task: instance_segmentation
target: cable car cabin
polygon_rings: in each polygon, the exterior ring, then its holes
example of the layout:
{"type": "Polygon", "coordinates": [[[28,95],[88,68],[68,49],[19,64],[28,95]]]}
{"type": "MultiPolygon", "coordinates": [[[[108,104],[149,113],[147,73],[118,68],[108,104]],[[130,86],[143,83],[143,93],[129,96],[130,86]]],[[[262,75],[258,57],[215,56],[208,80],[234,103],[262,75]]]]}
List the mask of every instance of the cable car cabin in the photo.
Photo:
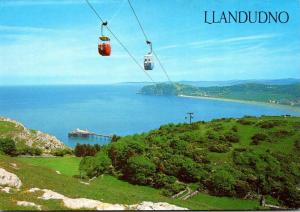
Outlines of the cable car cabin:
{"type": "Polygon", "coordinates": [[[100,39],[100,43],[98,45],[98,51],[101,56],[110,56],[111,52],[110,38],[109,40],[109,38],[105,36],[102,36],[98,39],[100,39]]]}
{"type": "Polygon", "coordinates": [[[152,54],[146,54],[144,57],[144,69],[147,70],[153,70],[154,66],[153,58],[152,54]]]}

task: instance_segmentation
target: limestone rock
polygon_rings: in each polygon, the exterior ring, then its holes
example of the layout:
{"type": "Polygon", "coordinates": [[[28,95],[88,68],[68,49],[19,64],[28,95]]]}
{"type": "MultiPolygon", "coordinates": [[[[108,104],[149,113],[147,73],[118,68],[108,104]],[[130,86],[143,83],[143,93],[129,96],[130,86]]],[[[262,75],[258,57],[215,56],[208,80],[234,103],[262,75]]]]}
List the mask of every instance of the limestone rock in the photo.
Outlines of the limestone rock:
{"type": "Polygon", "coordinates": [[[11,187],[20,188],[22,184],[21,180],[14,174],[9,172],[2,168],[0,168],[0,185],[7,186],[11,187]]]}

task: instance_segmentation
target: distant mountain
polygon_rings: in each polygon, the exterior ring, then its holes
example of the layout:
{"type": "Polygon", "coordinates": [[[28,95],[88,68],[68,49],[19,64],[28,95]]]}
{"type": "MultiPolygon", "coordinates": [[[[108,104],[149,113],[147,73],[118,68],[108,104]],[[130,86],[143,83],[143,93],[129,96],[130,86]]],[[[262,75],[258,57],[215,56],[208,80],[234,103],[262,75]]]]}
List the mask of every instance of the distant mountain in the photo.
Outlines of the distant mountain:
{"type": "Polygon", "coordinates": [[[148,95],[170,95],[183,96],[208,97],[228,99],[242,100],[264,102],[276,104],[281,104],[295,106],[300,106],[300,83],[286,84],[273,85],[267,84],[251,83],[239,84],[228,86],[222,86],[200,87],[190,85],[175,83],[177,84],[161,83],[160,84],[144,86],[140,91],[141,94],[148,95]]]}
{"type": "MultiPolygon", "coordinates": [[[[300,83],[300,79],[290,78],[286,78],[282,79],[257,79],[239,80],[235,80],[215,81],[192,81],[184,80],[175,82],[177,83],[199,87],[203,87],[220,86],[228,86],[241,84],[252,83],[262,84],[273,85],[286,85],[296,83],[300,83]]],[[[116,85],[142,85],[142,86],[154,84],[151,82],[147,82],[143,81],[145,82],[124,82],[116,83],[116,85]]],[[[160,83],[168,83],[166,82],[157,82],[160,83]]]]}

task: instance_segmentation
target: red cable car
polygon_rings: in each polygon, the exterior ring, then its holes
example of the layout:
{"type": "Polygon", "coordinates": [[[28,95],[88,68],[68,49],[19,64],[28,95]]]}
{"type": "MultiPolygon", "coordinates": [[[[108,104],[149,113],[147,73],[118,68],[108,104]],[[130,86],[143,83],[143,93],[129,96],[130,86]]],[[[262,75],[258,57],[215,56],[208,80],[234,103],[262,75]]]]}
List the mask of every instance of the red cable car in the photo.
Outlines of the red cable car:
{"type": "Polygon", "coordinates": [[[99,38],[98,51],[101,56],[110,56],[111,52],[110,38],[106,36],[104,36],[103,31],[103,26],[107,26],[107,22],[103,22],[101,26],[101,32],[102,36],[100,37],[99,38]]]}

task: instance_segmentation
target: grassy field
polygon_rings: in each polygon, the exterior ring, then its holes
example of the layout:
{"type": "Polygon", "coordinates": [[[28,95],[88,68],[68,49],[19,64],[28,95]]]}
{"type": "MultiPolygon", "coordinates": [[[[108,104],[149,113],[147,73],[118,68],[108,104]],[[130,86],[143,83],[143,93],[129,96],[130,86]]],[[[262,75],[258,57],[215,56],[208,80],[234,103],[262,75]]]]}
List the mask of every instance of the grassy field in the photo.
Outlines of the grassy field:
{"type": "Polygon", "coordinates": [[[123,181],[119,180],[114,177],[106,175],[100,176],[89,185],[82,184],[79,179],[73,178],[72,175],[77,173],[79,161],[79,158],[70,157],[48,158],[24,158],[20,157],[16,158],[0,155],[0,166],[8,171],[16,174],[21,180],[23,184],[21,191],[8,194],[0,192],[0,209],[5,210],[31,209],[33,208],[17,206],[15,201],[31,201],[41,205],[43,210],[53,210],[66,209],[59,200],[55,200],[45,201],[37,198],[39,193],[29,193],[25,191],[34,187],[43,188],[47,188],[65,195],[69,197],[77,198],[82,197],[98,200],[109,203],[134,204],[144,201],[161,202],[166,202],[191,209],[197,210],[240,209],[254,209],[259,207],[257,201],[235,199],[231,198],[210,196],[205,194],[200,194],[186,201],[168,198],[161,195],[159,190],[144,186],[133,185],[123,181]],[[9,163],[16,163],[19,169],[14,169],[9,163]],[[59,175],[54,171],[59,171],[63,174],[59,175]]]}
{"type": "Polygon", "coordinates": [[[41,157],[18,157],[17,160],[20,161],[33,165],[33,166],[50,168],[54,171],[58,171],[62,174],[64,175],[71,176],[78,175],[79,173],[78,168],[81,158],[75,157],[68,156],[64,157],[51,157],[47,158],[41,157]]]}

